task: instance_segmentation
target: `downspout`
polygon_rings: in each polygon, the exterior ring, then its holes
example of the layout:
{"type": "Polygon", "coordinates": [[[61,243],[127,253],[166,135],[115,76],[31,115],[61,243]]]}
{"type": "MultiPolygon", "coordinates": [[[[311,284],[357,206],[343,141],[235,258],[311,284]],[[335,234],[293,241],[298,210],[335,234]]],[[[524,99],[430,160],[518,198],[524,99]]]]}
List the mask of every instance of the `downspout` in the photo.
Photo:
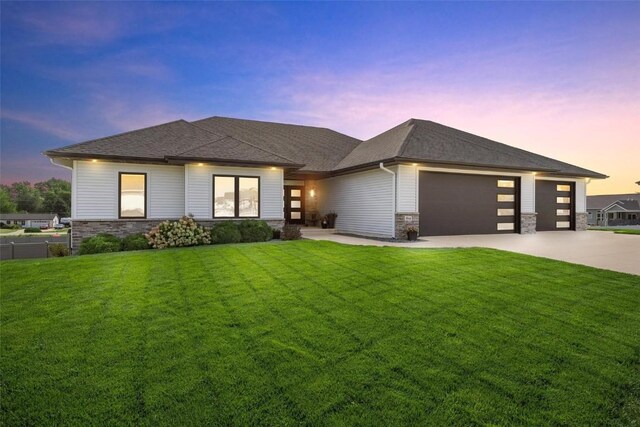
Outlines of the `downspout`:
{"type": "Polygon", "coordinates": [[[389,173],[393,176],[392,195],[392,222],[391,226],[392,234],[392,238],[396,239],[395,226],[396,204],[396,173],[389,169],[385,167],[383,162],[379,162],[379,168],[384,171],[389,173]]]}

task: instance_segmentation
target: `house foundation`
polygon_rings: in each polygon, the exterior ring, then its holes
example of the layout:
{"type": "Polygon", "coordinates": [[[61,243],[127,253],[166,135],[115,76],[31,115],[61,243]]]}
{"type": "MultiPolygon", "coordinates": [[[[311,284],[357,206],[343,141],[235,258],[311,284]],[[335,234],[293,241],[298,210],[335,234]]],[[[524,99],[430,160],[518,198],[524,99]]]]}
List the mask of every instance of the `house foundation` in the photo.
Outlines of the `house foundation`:
{"type": "MultiPolygon", "coordinates": [[[[83,239],[94,236],[100,233],[105,233],[112,234],[120,238],[123,238],[131,234],[146,233],[154,227],[166,220],[172,221],[176,221],[180,218],[167,218],[163,219],[120,220],[73,220],[71,231],[72,252],[76,254],[83,239]]],[[[230,221],[228,220],[196,220],[199,225],[208,228],[219,222],[230,221]]],[[[285,220],[264,220],[271,228],[282,229],[285,220]]]]}
{"type": "Polygon", "coordinates": [[[418,236],[419,234],[419,213],[413,212],[408,213],[395,213],[395,238],[401,240],[406,240],[407,238],[406,228],[410,226],[418,230],[418,236]]]}

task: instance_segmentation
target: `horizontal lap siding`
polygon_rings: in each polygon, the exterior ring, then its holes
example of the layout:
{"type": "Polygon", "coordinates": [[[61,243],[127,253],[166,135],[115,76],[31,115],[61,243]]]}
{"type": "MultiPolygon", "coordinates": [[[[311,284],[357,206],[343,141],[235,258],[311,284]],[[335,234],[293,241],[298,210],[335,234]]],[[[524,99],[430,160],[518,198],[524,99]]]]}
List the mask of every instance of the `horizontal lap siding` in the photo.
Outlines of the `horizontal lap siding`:
{"type": "Polygon", "coordinates": [[[391,174],[380,170],[364,172],[340,176],[317,181],[317,192],[319,208],[322,215],[332,212],[339,214],[336,220],[336,229],[340,232],[381,237],[392,237],[394,226],[393,197],[393,178],[391,174]]]}
{"type": "Polygon", "coordinates": [[[396,211],[399,213],[414,213],[418,211],[417,204],[417,174],[416,167],[407,165],[400,165],[396,168],[397,178],[397,206],[396,211]]]}
{"type": "Polygon", "coordinates": [[[225,175],[248,176],[260,177],[260,218],[265,219],[283,219],[283,173],[281,169],[272,170],[268,168],[249,168],[205,165],[201,166],[187,164],[186,169],[187,212],[193,214],[195,218],[206,219],[212,219],[213,174],[225,175]]]}
{"type": "Polygon", "coordinates": [[[535,176],[532,174],[522,174],[521,177],[521,186],[520,190],[521,204],[521,213],[535,213],[535,176]]]}
{"type": "Polygon", "coordinates": [[[578,179],[575,184],[575,196],[576,200],[575,203],[575,207],[576,213],[587,213],[586,204],[586,183],[584,179],[578,179]]]}
{"type": "Polygon", "coordinates": [[[74,206],[75,219],[118,219],[118,178],[120,172],[147,173],[147,218],[157,218],[178,217],[184,214],[184,170],[183,166],[133,164],[123,163],[75,161],[74,206]]]}

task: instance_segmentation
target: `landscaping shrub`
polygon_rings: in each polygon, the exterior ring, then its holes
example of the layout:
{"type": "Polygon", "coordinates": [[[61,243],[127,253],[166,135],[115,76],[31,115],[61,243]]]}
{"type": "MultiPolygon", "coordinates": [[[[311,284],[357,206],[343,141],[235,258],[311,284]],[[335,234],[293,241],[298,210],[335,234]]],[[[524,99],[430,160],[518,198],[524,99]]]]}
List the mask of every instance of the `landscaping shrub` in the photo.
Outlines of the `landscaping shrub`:
{"type": "Polygon", "coordinates": [[[101,253],[116,252],[120,251],[121,247],[121,240],[117,237],[113,235],[105,233],[102,233],[95,236],[83,239],[80,246],[79,253],[80,255],[101,253]]]}
{"type": "Polygon", "coordinates": [[[123,251],[129,251],[150,249],[149,243],[146,237],[143,233],[133,234],[129,235],[122,239],[122,245],[121,247],[123,251]]]}
{"type": "Polygon", "coordinates": [[[210,231],[211,237],[211,243],[216,244],[234,243],[238,243],[242,241],[242,236],[238,227],[236,223],[232,221],[226,221],[215,224],[210,231]]]}
{"type": "Polygon", "coordinates": [[[23,228],[20,225],[16,224],[11,224],[11,225],[0,222],[0,229],[13,229],[15,230],[23,228]]]}
{"type": "Polygon", "coordinates": [[[301,229],[300,225],[291,224],[287,224],[282,228],[281,239],[284,240],[298,240],[302,238],[301,229]]]}
{"type": "Polygon", "coordinates": [[[26,227],[25,229],[24,227],[24,232],[27,233],[40,233],[41,231],[41,229],[37,227],[26,227]]]}
{"type": "Polygon", "coordinates": [[[267,241],[271,239],[273,234],[271,227],[264,221],[260,220],[244,220],[239,223],[238,228],[240,232],[242,238],[242,242],[260,242],[267,241]]]}
{"type": "Polygon", "coordinates": [[[55,243],[57,244],[53,244],[49,245],[49,250],[50,254],[54,257],[60,257],[69,256],[71,253],[69,248],[64,244],[60,243],[55,243]]]}
{"type": "Polygon", "coordinates": [[[168,247],[180,247],[202,245],[211,243],[211,235],[191,217],[185,216],[177,221],[164,221],[152,229],[145,235],[150,246],[154,248],[160,249],[168,247]]]}

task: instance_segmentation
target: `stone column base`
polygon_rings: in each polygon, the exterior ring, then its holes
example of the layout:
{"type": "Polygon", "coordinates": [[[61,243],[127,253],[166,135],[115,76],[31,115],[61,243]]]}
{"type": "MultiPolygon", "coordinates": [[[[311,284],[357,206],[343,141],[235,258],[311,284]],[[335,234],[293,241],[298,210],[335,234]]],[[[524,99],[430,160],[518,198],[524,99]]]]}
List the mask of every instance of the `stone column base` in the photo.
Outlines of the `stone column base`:
{"type": "Polygon", "coordinates": [[[419,213],[415,213],[396,213],[395,218],[395,238],[401,240],[406,240],[407,238],[406,227],[411,226],[418,230],[419,230],[419,213]]]}
{"type": "Polygon", "coordinates": [[[537,214],[535,213],[520,213],[520,234],[536,234],[536,228],[537,222],[536,218],[537,214]]]}
{"type": "Polygon", "coordinates": [[[588,226],[588,214],[586,213],[576,213],[575,216],[575,230],[578,231],[583,231],[587,230],[588,226]]]}

